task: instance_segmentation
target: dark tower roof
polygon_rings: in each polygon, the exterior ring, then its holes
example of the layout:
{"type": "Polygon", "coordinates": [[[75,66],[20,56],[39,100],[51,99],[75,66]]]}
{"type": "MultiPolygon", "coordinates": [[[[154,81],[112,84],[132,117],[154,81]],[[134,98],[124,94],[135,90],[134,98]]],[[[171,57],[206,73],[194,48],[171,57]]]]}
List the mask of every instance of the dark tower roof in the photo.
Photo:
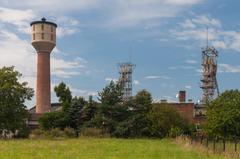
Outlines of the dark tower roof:
{"type": "Polygon", "coordinates": [[[57,24],[56,24],[52,22],[47,21],[45,17],[44,17],[40,20],[42,21],[34,21],[30,23],[30,26],[32,26],[32,25],[40,23],[41,25],[43,23],[53,25],[56,27],[57,27],[57,24]]]}

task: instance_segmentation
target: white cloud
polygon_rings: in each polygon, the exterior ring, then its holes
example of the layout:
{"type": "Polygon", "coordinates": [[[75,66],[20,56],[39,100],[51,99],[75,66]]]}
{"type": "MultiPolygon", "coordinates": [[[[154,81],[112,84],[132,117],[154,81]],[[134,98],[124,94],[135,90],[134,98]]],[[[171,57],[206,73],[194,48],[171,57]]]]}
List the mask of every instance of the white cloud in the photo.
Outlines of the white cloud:
{"type": "Polygon", "coordinates": [[[140,85],[140,81],[136,80],[134,80],[133,83],[135,85],[140,85]]]}
{"type": "MultiPolygon", "coordinates": [[[[21,10],[26,10],[31,9],[28,15],[35,15],[33,12],[38,13],[37,15],[45,15],[47,12],[50,17],[61,17],[57,22],[64,23],[60,22],[66,20],[60,15],[66,15],[66,13],[72,13],[70,12],[85,10],[96,11],[104,15],[105,19],[101,19],[101,26],[116,28],[123,27],[135,26],[139,24],[147,25],[152,24],[155,26],[159,26],[159,19],[178,16],[182,11],[187,10],[188,7],[201,3],[204,0],[130,0],[132,1],[126,0],[87,0],[83,1],[67,0],[63,0],[60,2],[57,0],[36,0],[32,1],[26,0],[21,0],[21,2],[17,0],[6,0],[0,2],[0,6],[7,8],[17,8],[21,10]]],[[[67,33],[73,33],[75,29],[69,28],[63,31],[67,33]]],[[[78,23],[76,20],[72,20],[65,24],[74,25],[78,23]]],[[[63,30],[61,29],[60,28],[61,32],[62,34],[63,30]]]]}
{"type": "MultiPolygon", "coordinates": [[[[218,64],[218,73],[229,73],[236,74],[240,74],[240,65],[236,66],[235,66],[228,64],[220,63],[222,64],[218,64]]],[[[196,69],[196,71],[198,74],[198,75],[202,74],[202,71],[204,70],[200,69],[196,69]]]]}
{"type": "Polygon", "coordinates": [[[167,5],[168,4],[175,5],[193,5],[201,2],[201,0],[166,0],[167,5]]]}
{"type": "MultiPolygon", "coordinates": [[[[0,55],[1,56],[0,61],[0,67],[7,66],[15,66],[17,70],[21,72],[23,75],[23,80],[29,81],[30,86],[34,88],[35,88],[36,70],[36,59],[37,55],[35,51],[29,42],[25,40],[21,39],[15,34],[5,30],[1,30],[3,31],[0,31],[0,46],[1,50],[0,55]]],[[[80,59],[82,58],[76,58],[76,60],[71,61],[67,61],[60,58],[56,58],[55,56],[51,57],[51,67],[52,75],[55,76],[62,78],[68,78],[74,76],[79,75],[81,71],[81,69],[84,69],[85,64],[83,60],[80,59]]]]}
{"type": "Polygon", "coordinates": [[[159,19],[173,17],[177,16],[180,12],[184,10],[189,6],[197,4],[201,2],[203,0],[147,0],[117,0],[113,1],[105,0],[105,2],[107,2],[112,5],[106,5],[103,7],[108,6],[105,9],[109,16],[109,19],[106,20],[106,26],[114,28],[129,27],[135,26],[139,24],[148,28],[148,24],[154,24],[155,27],[160,25],[161,23],[159,19]]]}
{"type": "Polygon", "coordinates": [[[80,30],[80,24],[79,20],[69,17],[63,16],[61,17],[57,17],[56,20],[55,20],[59,27],[57,29],[57,36],[61,38],[61,37],[74,34],[79,32],[80,30]]]}
{"type": "MultiPolygon", "coordinates": [[[[86,98],[87,98],[91,95],[93,96],[97,96],[98,94],[98,92],[84,89],[77,88],[71,85],[66,83],[66,84],[69,88],[72,93],[73,96],[80,96],[86,98]]],[[[51,91],[54,99],[55,98],[56,98],[54,91],[54,87],[58,85],[60,83],[52,83],[51,86],[51,91]]]]}
{"type": "Polygon", "coordinates": [[[75,19],[70,17],[63,16],[61,17],[57,17],[56,22],[56,23],[67,24],[73,26],[79,26],[80,24],[80,22],[79,21],[75,19]]]}
{"type": "MultiPolygon", "coordinates": [[[[34,10],[30,9],[25,10],[21,9],[17,9],[7,8],[0,7],[0,22],[4,23],[2,24],[13,25],[21,33],[30,34],[30,22],[36,20],[40,20],[39,16],[38,15],[34,10]],[[36,18],[38,17],[39,19],[36,18]]],[[[58,18],[52,18],[58,25],[59,26],[57,29],[57,37],[60,38],[64,36],[69,35],[76,33],[80,31],[79,26],[80,28],[80,22],[77,20],[73,18],[67,17],[65,16],[61,17],[55,16],[58,18]]]]}
{"type": "Polygon", "coordinates": [[[60,38],[67,35],[71,35],[78,32],[78,29],[66,27],[58,27],[57,30],[57,37],[61,37],[60,38]]]}
{"type": "Polygon", "coordinates": [[[180,69],[185,70],[190,70],[196,68],[192,66],[172,66],[168,68],[171,70],[176,70],[180,69]]]}
{"type": "Polygon", "coordinates": [[[82,69],[86,67],[85,66],[84,63],[79,60],[78,58],[72,61],[67,61],[63,59],[56,58],[52,57],[54,58],[51,58],[51,69],[52,75],[54,75],[60,78],[69,78],[73,76],[80,75],[82,73],[82,69]]]}
{"type": "Polygon", "coordinates": [[[234,66],[227,64],[219,64],[218,72],[221,73],[235,73],[240,74],[240,66],[234,66]]]}
{"type": "Polygon", "coordinates": [[[221,27],[221,23],[218,19],[210,18],[205,15],[201,15],[203,16],[197,16],[197,17],[192,19],[192,21],[191,19],[192,23],[199,25],[203,25],[207,27],[207,26],[210,27],[214,26],[215,27],[221,27]]]}
{"type": "Polygon", "coordinates": [[[72,91],[73,96],[81,96],[86,98],[90,96],[90,95],[95,96],[99,95],[97,94],[99,93],[95,91],[83,90],[85,89],[80,89],[70,86],[70,90],[72,91]]]}
{"type": "Polygon", "coordinates": [[[186,85],[185,88],[188,89],[192,89],[192,86],[190,85],[186,85]]]}
{"type": "Polygon", "coordinates": [[[16,9],[6,8],[0,7],[0,21],[2,21],[4,23],[14,24],[14,25],[22,28],[23,27],[29,26],[29,24],[28,22],[36,17],[35,13],[31,10],[30,9],[26,10],[22,10],[16,9]]]}
{"type": "Polygon", "coordinates": [[[186,20],[182,23],[180,23],[180,26],[184,28],[192,28],[190,29],[196,28],[196,25],[190,20],[188,19],[186,20]]]}
{"type": "Polygon", "coordinates": [[[197,73],[197,75],[199,75],[203,73],[203,70],[201,69],[197,69],[195,70],[197,73]]]}
{"type": "Polygon", "coordinates": [[[227,49],[227,44],[223,41],[213,41],[212,44],[214,47],[223,49],[227,49]]]}
{"type": "Polygon", "coordinates": [[[222,24],[220,20],[216,19],[204,15],[202,16],[198,16],[194,18],[190,19],[186,19],[183,23],[180,23],[178,28],[170,30],[170,31],[174,38],[178,39],[179,40],[190,41],[194,40],[195,41],[200,42],[200,45],[205,46],[206,45],[207,35],[207,26],[209,27],[208,31],[208,35],[209,43],[219,49],[231,49],[240,52],[240,33],[236,31],[230,30],[224,30],[221,28],[222,24]]]}
{"type": "Polygon", "coordinates": [[[162,80],[172,79],[168,76],[162,75],[160,76],[146,76],[145,79],[164,79],[162,80]]]}
{"type": "Polygon", "coordinates": [[[62,1],[56,0],[20,0],[22,1],[16,0],[6,0],[0,2],[1,6],[9,7],[10,6],[16,8],[23,8],[21,9],[31,8],[38,11],[40,10],[46,12],[50,13],[54,11],[55,12],[63,12],[75,10],[81,10],[93,8],[98,7],[101,1],[102,0],[86,0],[82,1],[70,0],[60,0],[62,1]]]}
{"type": "Polygon", "coordinates": [[[109,82],[112,81],[116,83],[118,80],[119,79],[113,78],[107,77],[109,78],[105,78],[105,81],[109,82]]]}

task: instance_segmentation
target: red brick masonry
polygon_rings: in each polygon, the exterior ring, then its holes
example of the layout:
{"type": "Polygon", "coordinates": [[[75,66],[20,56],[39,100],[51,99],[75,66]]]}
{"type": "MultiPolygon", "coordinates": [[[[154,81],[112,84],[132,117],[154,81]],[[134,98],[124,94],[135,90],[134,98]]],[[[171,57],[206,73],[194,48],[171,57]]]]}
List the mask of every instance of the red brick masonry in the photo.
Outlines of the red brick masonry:
{"type": "Polygon", "coordinates": [[[51,107],[50,98],[51,98],[50,91],[50,52],[39,51],[38,53],[37,62],[37,83],[36,102],[36,113],[42,113],[49,112],[51,107]]]}

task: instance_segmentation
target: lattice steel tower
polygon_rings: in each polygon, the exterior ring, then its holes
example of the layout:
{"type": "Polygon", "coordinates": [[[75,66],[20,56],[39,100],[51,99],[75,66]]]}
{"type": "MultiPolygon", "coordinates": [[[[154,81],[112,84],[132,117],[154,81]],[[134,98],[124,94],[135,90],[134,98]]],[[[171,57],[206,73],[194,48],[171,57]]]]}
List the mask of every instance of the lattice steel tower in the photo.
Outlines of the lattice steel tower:
{"type": "Polygon", "coordinates": [[[208,46],[208,39],[207,41],[207,45],[206,47],[202,49],[202,72],[201,87],[203,91],[202,99],[202,103],[207,103],[205,102],[213,100],[216,95],[218,96],[219,94],[219,90],[217,80],[217,65],[218,51],[212,46],[208,46]],[[216,93],[218,94],[215,94],[216,93]]]}
{"type": "Polygon", "coordinates": [[[120,76],[118,82],[123,88],[123,101],[125,101],[129,100],[130,97],[132,97],[132,74],[135,67],[135,65],[129,62],[125,63],[120,63],[119,66],[119,72],[120,76]]]}

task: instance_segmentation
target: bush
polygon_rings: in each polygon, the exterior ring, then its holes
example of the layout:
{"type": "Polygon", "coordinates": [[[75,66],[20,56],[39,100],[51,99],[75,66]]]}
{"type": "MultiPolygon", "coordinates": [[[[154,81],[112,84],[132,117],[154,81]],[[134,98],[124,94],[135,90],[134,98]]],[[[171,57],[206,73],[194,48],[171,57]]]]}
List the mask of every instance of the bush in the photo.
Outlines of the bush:
{"type": "Polygon", "coordinates": [[[189,123],[173,108],[167,105],[163,104],[159,105],[154,105],[148,115],[148,117],[151,123],[151,132],[152,136],[156,137],[160,137],[162,138],[167,136],[171,134],[171,135],[176,136],[179,132],[179,130],[183,130],[181,131],[184,132],[189,133],[190,129],[189,123]]]}
{"type": "Polygon", "coordinates": [[[65,137],[72,138],[76,137],[76,133],[74,129],[70,128],[69,129],[68,127],[64,129],[64,133],[65,137]]]}
{"type": "Polygon", "coordinates": [[[82,135],[80,136],[93,137],[108,137],[109,135],[102,130],[103,129],[93,128],[83,128],[80,134],[82,135]]]}
{"type": "Polygon", "coordinates": [[[169,131],[169,137],[174,138],[175,138],[181,135],[182,133],[182,129],[181,129],[177,127],[172,127],[169,131]]]}
{"type": "Polygon", "coordinates": [[[43,130],[41,129],[36,129],[32,131],[29,136],[30,139],[40,139],[45,138],[45,134],[43,130]]]}
{"type": "Polygon", "coordinates": [[[49,130],[51,131],[46,131],[46,133],[47,137],[54,138],[64,138],[65,136],[64,132],[58,128],[54,128],[54,129],[49,130]]]}
{"type": "Polygon", "coordinates": [[[67,122],[66,119],[67,121],[65,114],[62,112],[49,112],[51,113],[46,113],[41,116],[39,120],[40,127],[45,130],[50,130],[56,128],[64,128],[67,122]]]}
{"type": "Polygon", "coordinates": [[[115,137],[119,137],[126,138],[130,137],[131,131],[130,133],[129,127],[129,123],[125,122],[121,122],[123,123],[119,123],[117,127],[116,128],[116,129],[113,134],[115,137]]]}
{"type": "Polygon", "coordinates": [[[74,129],[70,128],[66,128],[63,130],[62,130],[58,128],[56,128],[49,130],[37,129],[33,130],[30,135],[29,137],[32,139],[46,139],[44,138],[49,139],[50,137],[50,139],[67,138],[72,138],[76,137],[76,133],[75,133],[74,129]]]}
{"type": "Polygon", "coordinates": [[[28,127],[24,126],[20,129],[19,128],[19,132],[18,130],[16,137],[15,135],[15,138],[28,138],[30,133],[30,129],[28,127]]]}

